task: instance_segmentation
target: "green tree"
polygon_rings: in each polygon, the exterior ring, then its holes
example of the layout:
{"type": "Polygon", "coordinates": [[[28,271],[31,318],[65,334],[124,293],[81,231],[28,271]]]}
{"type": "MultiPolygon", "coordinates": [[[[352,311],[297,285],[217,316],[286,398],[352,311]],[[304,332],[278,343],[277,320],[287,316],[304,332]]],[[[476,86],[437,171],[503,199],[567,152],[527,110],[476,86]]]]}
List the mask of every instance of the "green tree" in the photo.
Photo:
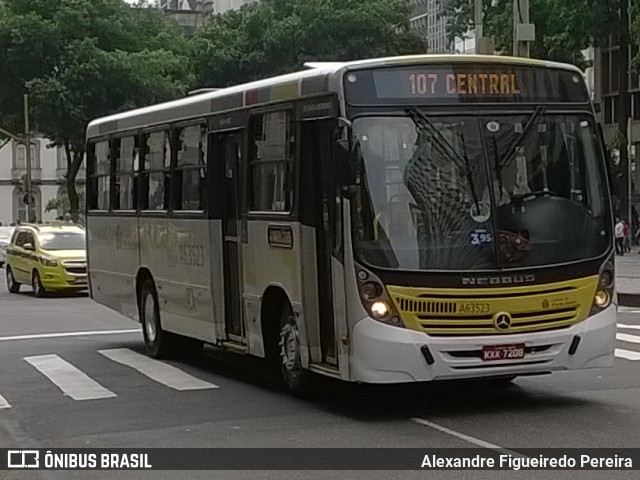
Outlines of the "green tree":
{"type": "MultiPolygon", "coordinates": [[[[536,27],[536,40],[532,47],[532,57],[573,63],[583,68],[587,66],[581,51],[589,47],[603,45],[611,36],[619,46],[618,101],[616,107],[618,122],[617,140],[622,145],[627,145],[627,122],[630,116],[630,98],[628,93],[629,53],[633,37],[640,39],[640,0],[530,0],[531,21],[536,27]],[[629,21],[630,13],[633,20],[629,21]]],[[[485,35],[495,38],[498,50],[505,53],[512,53],[513,17],[513,0],[483,0],[485,35]]],[[[461,36],[473,27],[473,0],[443,0],[443,14],[447,16],[452,35],[461,36]]],[[[626,174],[617,177],[619,181],[618,190],[620,198],[615,200],[618,205],[627,205],[629,195],[626,174]]],[[[627,172],[629,159],[627,149],[621,147],[618,167],[620,172],[627,172]]],[[[626,219],[627,213],[625,207],[618,213],[626,219]]],[[[636,58],[634,62],[637,67],[640,59],[636,58]]]]}
{"type": "MultiPolygon", "coordinates": [[[[55,211],[60,212],[64,215],[65,214],[70,212],[71,206],[68,194],[66,191],[59,193],[55,198],[51,198],[47,203],[45,207],[45,212],[55,211]]],[[[81,205],[84,201],[84,190],[80,188],[77,192],[81,205]]]]}
{"type": "Polygon", "coordinates": [[[63,145],[67,156],[67,187],[72,217],[77,220],[79,201],[74,183],[85,153],[84,136],[89,120],[132,108],[182,96],[193,82],[190,65],[189,44],[176,24],[161,13],[142,4],[132,7],[120,0],[14,0],[0,5],[0,67],[4,73],[0,81],[0,122],[19,131],[22,120],[22,93],[29,92],[32,109],[32,122],[35,129],[49,138],[57,145],[63,145]]]}
{"type": "Polygon", "coordinates": [[[411,30],[408,22],[410,7],[408,0],[263,0],[258,3],[249,4],[240,10],[215,16],[199,30],[194,41],[194,52],[197,80],[200,86],[221,87],[298,70],[307,61],[340,61],[382,56],[426,52],[426,43],[415,31],[411,30]]]}

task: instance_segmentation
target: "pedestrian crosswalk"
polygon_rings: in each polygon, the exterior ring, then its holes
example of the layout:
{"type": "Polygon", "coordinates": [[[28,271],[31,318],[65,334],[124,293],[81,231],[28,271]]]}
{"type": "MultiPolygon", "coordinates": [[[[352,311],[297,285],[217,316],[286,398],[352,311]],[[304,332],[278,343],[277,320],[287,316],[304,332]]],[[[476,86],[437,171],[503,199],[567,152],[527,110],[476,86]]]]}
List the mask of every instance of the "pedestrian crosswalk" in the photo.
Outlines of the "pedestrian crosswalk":
{"type": "Polygon", "coordinates": [[[194,377],[177,368],[172,366],[137,353],[129,349],[123,348],[122,349],[100,350],[99,353],[116,362],[131,367],[151,379],[179,391],[207,389],[218,388],[218,386],[194,377]]]}
{"type": "MultiPolygon", "coordinates": [[[[46,354],[48,355],[29,356],[22,359],[57,387],[63,395],[77,401],[82,401],[114,398],[118,397],[117,389],[109,384],[109,388],[91,377],[76,366],[56,354],[46,354]]],[[[178,368],[161,361],[150,358],[126,348],[98,350],[99,354],[116,363],[130,368],[150,379],[166,387],[179,391],[218,389],[219,386],[193,376],[178,368]]],[[[0,409],[7,409],[12,408],[12,403],[0,394],[0,409]]]]}
{"type": "Polygon", "coordinates": [[[75,400],[90,400],[116,397],[116,394],[101,385],[74,366],[54,354],[55,355],[47,355],[28,357],[24,359],[38,370],[60,389],[64,394],[69,396],[75,400]]]}
{"type": "Polygon", "coordinates": [[[634,334],[640,331],[640,325],[624,324],[618,322],[618,332],[616,335],[616,340],[624,345],[624,348],[615,348],[615,356],[625,360],[636,361],[640,361],[640,335],[634,334]]]}
{"type": "MultiPolygon", "coordinates": [[[[118,385],[103,385],[73,364],[56,354],[23,357],[25,361],[60,390],[63,396],[80,401],[118,398],[118,385]]],[[[162,361],[153,359],[127,348],[97,350],[99,355],[119,365],[126,367],[163,386],[179,392],[218,389],[219,386],[196,377],[175,366],[162,361]]],[[[618,331],[616,335],[617,345],[614,356],[625,361],[640,361],[640,325],[617,323],[618,331]]],[[[13,408],[11,399],[0,394],[0,410],[13,408]]]]}

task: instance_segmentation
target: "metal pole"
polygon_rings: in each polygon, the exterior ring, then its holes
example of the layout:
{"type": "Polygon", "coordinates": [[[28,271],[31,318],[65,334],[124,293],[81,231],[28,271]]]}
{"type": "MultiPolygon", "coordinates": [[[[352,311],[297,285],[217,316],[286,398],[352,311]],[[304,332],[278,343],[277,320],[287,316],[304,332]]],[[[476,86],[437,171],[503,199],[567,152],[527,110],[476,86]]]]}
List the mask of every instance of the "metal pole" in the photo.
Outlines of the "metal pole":
{"type": "Polygon", "coordinates": [[[531,51],[531,43],[535,38],[535,30],[534,26],[530,24],[529,5],[529,0],[514,0],[513,5],[513,56],[530,57],[531,51]]]}
{"type": "Polygon", "coordinates": [[[476,44],[478,44],[480,39],[483,37],[483,15],[482,8],[483,4],[482,0],[475,0],[474,7],[474,14],[475,32],[476,44]]]}
{"type": "Polygon", "coordinates": [[[513,57],[517,57],[519,52],[518,43],[518,35],[519,13],[519,4],[518,0],[513,0],[513,57]]]}
{"type": "Polygon", "coordinates": [[[628,155],[627,156],[627,198],[628,199],[627,206],[627,219],[630,227],[632,227],[632,175],[632,171],[631,166],[632,162],[631,153],[631,145],[630,141],[631,137],[631,120],[630,117],[627,121],[627,128],[626,143],[625,148],[627,148],[628,155]]]}
{"type": "Polygon", "coordinates": [[[24,111],[25,133],[26,163],[26,186],[28,203],[27,204],[27,221],[30,222],[34,219],[33,210],[32,181],[31,148],[30,138],[29,119],[28,94],[24,94],[24,111]]]}

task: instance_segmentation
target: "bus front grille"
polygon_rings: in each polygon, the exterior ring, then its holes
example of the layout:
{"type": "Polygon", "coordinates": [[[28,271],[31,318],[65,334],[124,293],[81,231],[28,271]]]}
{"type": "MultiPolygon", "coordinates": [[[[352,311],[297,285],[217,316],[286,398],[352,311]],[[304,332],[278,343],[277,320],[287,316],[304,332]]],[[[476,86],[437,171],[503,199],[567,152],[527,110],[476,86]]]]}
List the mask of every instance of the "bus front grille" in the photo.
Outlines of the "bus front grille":
{"type": "Polygon", "coordinates": [[[428,316],[418,315],[417,317],[422,330],[433,336],[467,335],[471,334],[475,335],[490,334],[520,333],[554,329],[567,327],[576,322],[578,308],[568,308],[552,311],[542,311],[511,314],[512,322],[510,328],[506,331],[497,329],[492,315],[486,315],[470,317],[452,316],[441,315],[437,316],[428,316]]]}
{"type": "Polygon", "coordinates": [[[586,319],[589,315],[599,279],[597,275],[584,278],[550,284],[526,286],[473,289],[446,289],[394,286],[386,286],[392,300],[406,327],[433,336],[460,336],[505,335],[555,330],[569,327],[586,319]],[[510,321],[508,328],[497,328],[496,321],[503,314],[507,314],[510,321]]]}

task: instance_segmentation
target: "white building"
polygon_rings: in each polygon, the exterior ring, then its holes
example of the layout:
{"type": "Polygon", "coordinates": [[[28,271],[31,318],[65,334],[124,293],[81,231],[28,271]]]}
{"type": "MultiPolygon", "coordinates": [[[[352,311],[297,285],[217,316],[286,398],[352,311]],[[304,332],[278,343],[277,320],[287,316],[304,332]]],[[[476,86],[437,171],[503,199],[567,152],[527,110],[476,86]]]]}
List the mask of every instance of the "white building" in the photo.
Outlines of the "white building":
{"type": "Polygon", "coordinates": [[[230,10],[237,9],[255,0],[156,0],[157,7],[173,18],[180,26],[188,37],[194,35],[197,29],[202,26],[210,15],[223,13],[230,10]]]}
{"type": "Polygon", "coordinates": [[[429,53],[449,53],[454,51],[454,46],[449,37],[449,33],[447,29],[447,18],[441,15],[442,8],[440,0],[411,0],[412,10],[410,18],[410,23],[413,28],[421,33],[427,40],[429,53]]]}
{"type": "Polygon", "coordinates": [[[229,10],[238,9],[247,4],[256,0],[157,0],[158,8],[165,10],[178,11],[195,11],[204,13],[206,15],[223,13],[229,10]]]}
{"type": "MultiPolygon", "coordinates": [[[[49,147],[50,141],[41,137],[33,137],[31,151],[32,179],[32,195],[35,200],[34,214],[37,220],[45,222],[53,220],[64,213],[55,211],[45,212],[44,210],[49,200],[57,198],[58,194],[66,191],[66,157],[62,147],[49,147]]],[[[0,222],[6,225],[19,219],[23,222],[28,221],[27,207],[23,200],[26,194],[24,187],[26,175],[26,150],[25,146],[14,141],[5,139],[0,141],[0,222]]],[[[82,169],[78,175],[77,181],[83,182],[86,174],[82,169]]]]}

